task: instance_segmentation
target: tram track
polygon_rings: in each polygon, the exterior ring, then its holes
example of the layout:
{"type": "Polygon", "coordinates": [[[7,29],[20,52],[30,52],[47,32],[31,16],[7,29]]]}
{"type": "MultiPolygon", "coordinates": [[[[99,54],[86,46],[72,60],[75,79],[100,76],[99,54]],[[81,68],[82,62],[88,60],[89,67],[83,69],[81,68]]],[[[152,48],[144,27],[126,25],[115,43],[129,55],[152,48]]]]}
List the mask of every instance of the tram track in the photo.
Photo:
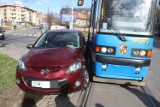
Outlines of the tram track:
{"type": "MultiPolygon", "coordinates": [[[[92,94],[95,93],[92,91],[95,91],[91,88],[96,88],[94,84],[95,83],[90,83],[88,88],[86,89],[88,90],[82,91],[83,95],[82,93],[81,96],[79,98],[79,104],[78,102],[77,107],[87,107],[87,103],[89,99],[90,94],[93,98],[92,94]]],[[[154,101],[154,97],[147,86],[138,86],[137,88],[143,93],[144,97],[144,99],[147,99],[145,100],[147,105],[145,106],[150,107],[157,107],[156,103],[154,101]]],[[[92,103],[94,102],[89,102],[92,103]]],[[[98,103],[97,101],[96,103],[98,103]]]]}
{"type": "Polygon", "coordinates": [[[88,88],[87,89],[82,91],[80,97],[79,96],[79,101],[77,105],[77,107],[86,107],[86,103],[87,103],[90,92],[91,91],[92,83],[90,81],[88,88]]]}
{"type": "Polygon", "coordinates": [[[145,96],[148,101],[149,107],[157,107],[153,100],[152,101],[151,95],[153,98],[153,96],[148,87],[146,86],[140,86],[141,91],[143,92],[145,96]]]}

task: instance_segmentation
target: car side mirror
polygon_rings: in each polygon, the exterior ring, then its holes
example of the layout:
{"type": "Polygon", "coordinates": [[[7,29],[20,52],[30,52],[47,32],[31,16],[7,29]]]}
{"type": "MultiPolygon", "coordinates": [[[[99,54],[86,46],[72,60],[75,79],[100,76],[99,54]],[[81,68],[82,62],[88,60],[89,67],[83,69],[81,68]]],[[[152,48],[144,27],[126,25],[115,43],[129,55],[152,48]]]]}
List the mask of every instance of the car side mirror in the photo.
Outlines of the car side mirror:
{"type": "Polygon", "coordinates": [[[33,46],[33,44],[28,44],[27,47],[29,49],[31,49],[33,46]]]}

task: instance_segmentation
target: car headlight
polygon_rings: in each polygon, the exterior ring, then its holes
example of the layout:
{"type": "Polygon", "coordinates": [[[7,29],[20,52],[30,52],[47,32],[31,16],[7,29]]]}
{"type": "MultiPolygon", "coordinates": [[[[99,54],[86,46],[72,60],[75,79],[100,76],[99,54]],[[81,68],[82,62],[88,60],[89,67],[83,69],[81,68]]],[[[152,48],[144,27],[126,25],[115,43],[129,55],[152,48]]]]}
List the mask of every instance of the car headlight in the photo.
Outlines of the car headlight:
{"type": "Polygon", "coordinates": [[[66,74],[70,74],[74,73],[79,70],[82,66],[80,61],[79,60],[69,66],[69,68],[66,73],[66,74]]]}
{"type": "Polygon", "coordinates": [[[0,35],[3,35],[3,33],[0,33],[0,35]]]}
{"type": "Polygon", "coordinates": [[[18,69],[19,69],[24,72],[27,71],[27,70],[23,61],[21,60],[19,60],[18,63],[18,69]]]}

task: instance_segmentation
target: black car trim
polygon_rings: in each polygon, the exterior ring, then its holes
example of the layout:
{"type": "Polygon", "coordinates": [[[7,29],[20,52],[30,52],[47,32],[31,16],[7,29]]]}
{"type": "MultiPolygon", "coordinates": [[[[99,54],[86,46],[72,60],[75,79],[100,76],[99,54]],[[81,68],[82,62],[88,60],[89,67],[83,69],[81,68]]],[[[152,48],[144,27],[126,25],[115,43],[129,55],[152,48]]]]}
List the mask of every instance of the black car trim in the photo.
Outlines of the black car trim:
{"type": "Polygon", "coordinates": [[[150,60],[146,60],[132,59],[121,58],[109,57],[104,56],[96,55],[96,61],[103,63],[110,64],[120,65],[129,66],[141,67],[144,66],[150,66],[150,60]]]}

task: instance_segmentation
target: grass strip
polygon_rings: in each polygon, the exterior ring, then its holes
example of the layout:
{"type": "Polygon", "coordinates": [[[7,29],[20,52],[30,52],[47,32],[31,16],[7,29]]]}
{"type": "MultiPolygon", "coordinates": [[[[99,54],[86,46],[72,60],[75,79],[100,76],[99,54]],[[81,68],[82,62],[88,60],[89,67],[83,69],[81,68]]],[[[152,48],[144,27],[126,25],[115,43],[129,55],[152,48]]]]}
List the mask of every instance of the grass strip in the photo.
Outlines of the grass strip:
{"type": "Polygon", "coordinates": [[[3,89],[5,89],[12,86],[16,84],[15,82],[15,78],[16,72],[17,61],[10,57],[6,55],[2,54],[0,54],[0,90],[3,89]]]}

